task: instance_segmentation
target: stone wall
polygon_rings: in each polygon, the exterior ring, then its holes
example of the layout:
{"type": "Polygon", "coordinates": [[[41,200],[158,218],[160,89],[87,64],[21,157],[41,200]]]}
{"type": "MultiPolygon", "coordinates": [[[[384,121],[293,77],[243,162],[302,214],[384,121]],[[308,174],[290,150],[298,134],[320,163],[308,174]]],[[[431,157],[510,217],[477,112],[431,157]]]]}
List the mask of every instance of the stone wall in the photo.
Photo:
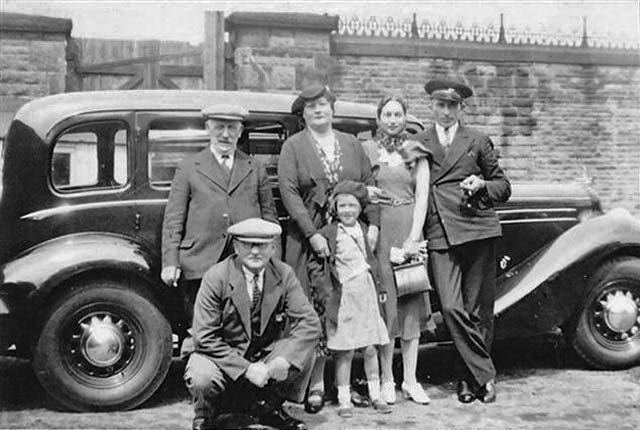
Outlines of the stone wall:
{"type": "Polygon", "coordinates": [[[66,52],[72,26],[71,20],[10,13],[1,13],[0,18],[0,44],[2,48],[2,65],[0,69],[0,137],[5,135],[10,121],[16,110],[25,103],[34,98],[65,91],[65,81],[67,73],[66,52]]]}
{"type": "MultiPolygon", "coordinates": [[[[640,216],[640,54],[636,51],[593,48],[515,45],[507,46],[447,40],[435,41],[337,35],[337,26],[312,33],[307,28],[279,30],[272,16],[265,23],[270,29],[255,29],[248,26],[233,26],[231,43],[236,53],[253,53],[252,68],[264,70],[264,78],[241,70],[248,65],[243,58],[235,63],[239,67],[236,82],[239,89],[296,92],[311,66],[320,78],[325,80],[342,100],[375,103],[385,93],[401,94],[408,100],[411,112],[428,125],[432,120],[423,86],[428,79],[448,77],[464,82],[473,89],[475,95],[468,102],[463,121],[482,130],[492,138],[502,158],[501,162],[513,182],[526,181],[566,183],[591,177],[605,209],[623,207],[640,216]],[[309,49],[294,50],[304,42],[309,49]],[[309,37],[317,37],[316,43],[310,42],[309,37]],[[329,38],[328,49],[323,42],[329,38]]],[[[240,20],[239,14],[232,14],[228,19],[240,20]]],[[[327,23],[327,16],[317,16],[318,20],[327,23]]]]}

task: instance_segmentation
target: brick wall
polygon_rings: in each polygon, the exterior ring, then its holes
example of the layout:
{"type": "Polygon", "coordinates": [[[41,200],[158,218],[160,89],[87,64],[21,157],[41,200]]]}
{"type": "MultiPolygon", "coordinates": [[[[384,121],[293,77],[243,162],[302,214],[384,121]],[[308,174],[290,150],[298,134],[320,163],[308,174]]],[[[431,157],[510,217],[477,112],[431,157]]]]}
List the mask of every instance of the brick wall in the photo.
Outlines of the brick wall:
{"type": "Polygon", "coordinates": [[[594,179],[593,186],[601,198],[605,208],[623,207],[640,216],[640,69],[628,67],[522,63],[501,63],[432,59],[417,59],[385,57],[338,56],[331,77],[331,85],[341,99],[375,104],[384,93],[402,94],[408,101],[411,113],[430,125],[432,118],[422,86],[429,79],[449,76],[467,83],[476,93],[465,110],[463,121],[482,130],[490,136],[500,151],[501,163],[514,181],[537,181],[566,182],[582,178],[585,172],[594,179]]]}
{"type": "Polygon", "coordinates": [[[71,29],[71,20],[9,13],[2,13],[0,17],[0,40],[2,64],[0,70],[0,136],[4,136],[11,118],[17,109],[31,99],[51,94],[64,92],[67,72],[66,51],[71,29]]]}
{"type": "MultiPolygon", "coordinates": [[[[466,124],[479,128],[491,137],[499,151],[502,164],[513,181],[570,182],[583,179],[585,174],[593,178],[593,186],[602,200],[604,208],[623,207],[640,217],[640,56],[638,52],[583,48],[526,46],[503,46],[455,41],[415,41],[393,38],[341,36],[334,33],[337,27],[318,32],[320,41],[329,36],[329,50],[313,49],[294,55],[273,45],[274,26],[281,24],[269,18],[267,24],[271,29],[267,32],[247,26],[234,26],[232,44],[236,52],[253,52],[253,68],[262,67],[267,78],[260,81],[241,72],[238,78],[238,88],[293,92],[300,88],[301,77],[307,73],[301,66],[313,66],[342,100],[375,103],[383,94],[392,93],[402,95],[408,100],[411,112],[427,124],[433,122],[423,87],[427,79],[449,77],[465,82],[474,90],[475,96],[469,100],[463,119],[466,124]],[[273,78],[275,70],[288,70],[285,85],[273,78]]],[[[281,46],[296,47],[301,30],[289,29],[277,40],[281,46]]],[[[242,68],[247,63],[242,61],[236,64],[242,68]]]]}

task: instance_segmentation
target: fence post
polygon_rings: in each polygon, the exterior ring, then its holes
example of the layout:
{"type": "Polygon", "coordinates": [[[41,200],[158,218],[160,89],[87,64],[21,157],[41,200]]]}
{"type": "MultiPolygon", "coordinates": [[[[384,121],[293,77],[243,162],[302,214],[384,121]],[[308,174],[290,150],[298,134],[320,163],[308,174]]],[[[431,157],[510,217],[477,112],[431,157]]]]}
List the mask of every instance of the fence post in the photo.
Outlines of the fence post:
{"type": "MultiPolygon", "coordinates": [[[[154,62],[148,62],[142,65],[142,71],[143,76],[142,87],[144,89],[156,89],[160,87],[158,81],[160,74],[160,64],[158,60],[154,62]]],[[[141,42],[141,52],[143,57],[157,57],[160,53],[160,41],[155,40],[141,42]]]]}
{"type": "Polygon", "coordinates": [[[204,88],[208,90],[220,90],[224,89],[224,67],[225,63],[224,50],[224,13],[221,11],[205,11],[205,40],[203,46],[203,68],[204,88]]]}

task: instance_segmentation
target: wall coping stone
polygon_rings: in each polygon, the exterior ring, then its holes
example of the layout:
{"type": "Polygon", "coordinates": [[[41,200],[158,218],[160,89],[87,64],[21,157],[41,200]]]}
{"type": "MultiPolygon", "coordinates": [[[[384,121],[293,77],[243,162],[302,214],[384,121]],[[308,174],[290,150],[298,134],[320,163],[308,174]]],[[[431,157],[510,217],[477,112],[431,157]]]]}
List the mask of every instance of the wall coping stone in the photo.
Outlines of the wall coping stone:
{"type": "Polygon", "coordinates": [[[330,32],[338,30],[339,22],[339,18],[337,15],[302,13],[274,13],[252,12],[234,12],[225,19],[225,30],[230,31],[242,27],[257,27],[282,28],[323,31],[330,32]]]}
{"type": "Polygon", "coordinates": [[[332,56],[379,56],[390,57],[435,58],[489,62],[510,62],[598,65],[603,66],[617,66],[640,67],[640,50],[620,50],[596,48],[584,48],[553,46],[519,45],[506,45],[443,40],[427,40],[407,38],[394,38],[370,36],[348,36],[334,35],[331,39],[331,46],[330,51],[332,56]]]}
{"type": "Polygon", "coordinates": [[[14,13],[0,13],[0,33],[18,32],[29,33],[63,33],[69,37],[72,29],[72,20],[64,18],[56,18],[45,16],[14,13]]]}

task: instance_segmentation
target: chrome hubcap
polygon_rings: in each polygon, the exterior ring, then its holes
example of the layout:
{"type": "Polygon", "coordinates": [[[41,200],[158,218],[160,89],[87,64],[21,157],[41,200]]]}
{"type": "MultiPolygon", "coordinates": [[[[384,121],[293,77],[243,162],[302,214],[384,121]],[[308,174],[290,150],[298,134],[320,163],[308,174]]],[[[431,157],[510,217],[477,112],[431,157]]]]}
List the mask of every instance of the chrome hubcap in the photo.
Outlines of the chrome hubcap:
{"type": "Polygon", "coordinates": [[[85,358],[92,364],[99,367],[106,367],[115,364],[122,356],[125,339],[120,327],[116,326],[109,315],[102,320],[95,316],[91,317],[90,323],[80,323],[83,331],[81,342],[81,350],[85,358]]]}
{"type": "Polygon", "coordinates": [[[136,342],[133,330],[125,320],[110,312],[94,312],[78,319],[76,323],[71,326],[69,349],[69,364],[73,366],[79,374],[104,378],[120,374],[129,364],[133,358],[136,347],[136,342]]]}
{"type": "Polygon", "coordinates": [[[594,322],[599,331],[605,338],[615,341],[624,341],[637,334],[640,330],[640,295],[634,295],[632,291],[621,289],[611,289],[601,296],[596,304],[596,308],[594,314],[594,322]]]}

